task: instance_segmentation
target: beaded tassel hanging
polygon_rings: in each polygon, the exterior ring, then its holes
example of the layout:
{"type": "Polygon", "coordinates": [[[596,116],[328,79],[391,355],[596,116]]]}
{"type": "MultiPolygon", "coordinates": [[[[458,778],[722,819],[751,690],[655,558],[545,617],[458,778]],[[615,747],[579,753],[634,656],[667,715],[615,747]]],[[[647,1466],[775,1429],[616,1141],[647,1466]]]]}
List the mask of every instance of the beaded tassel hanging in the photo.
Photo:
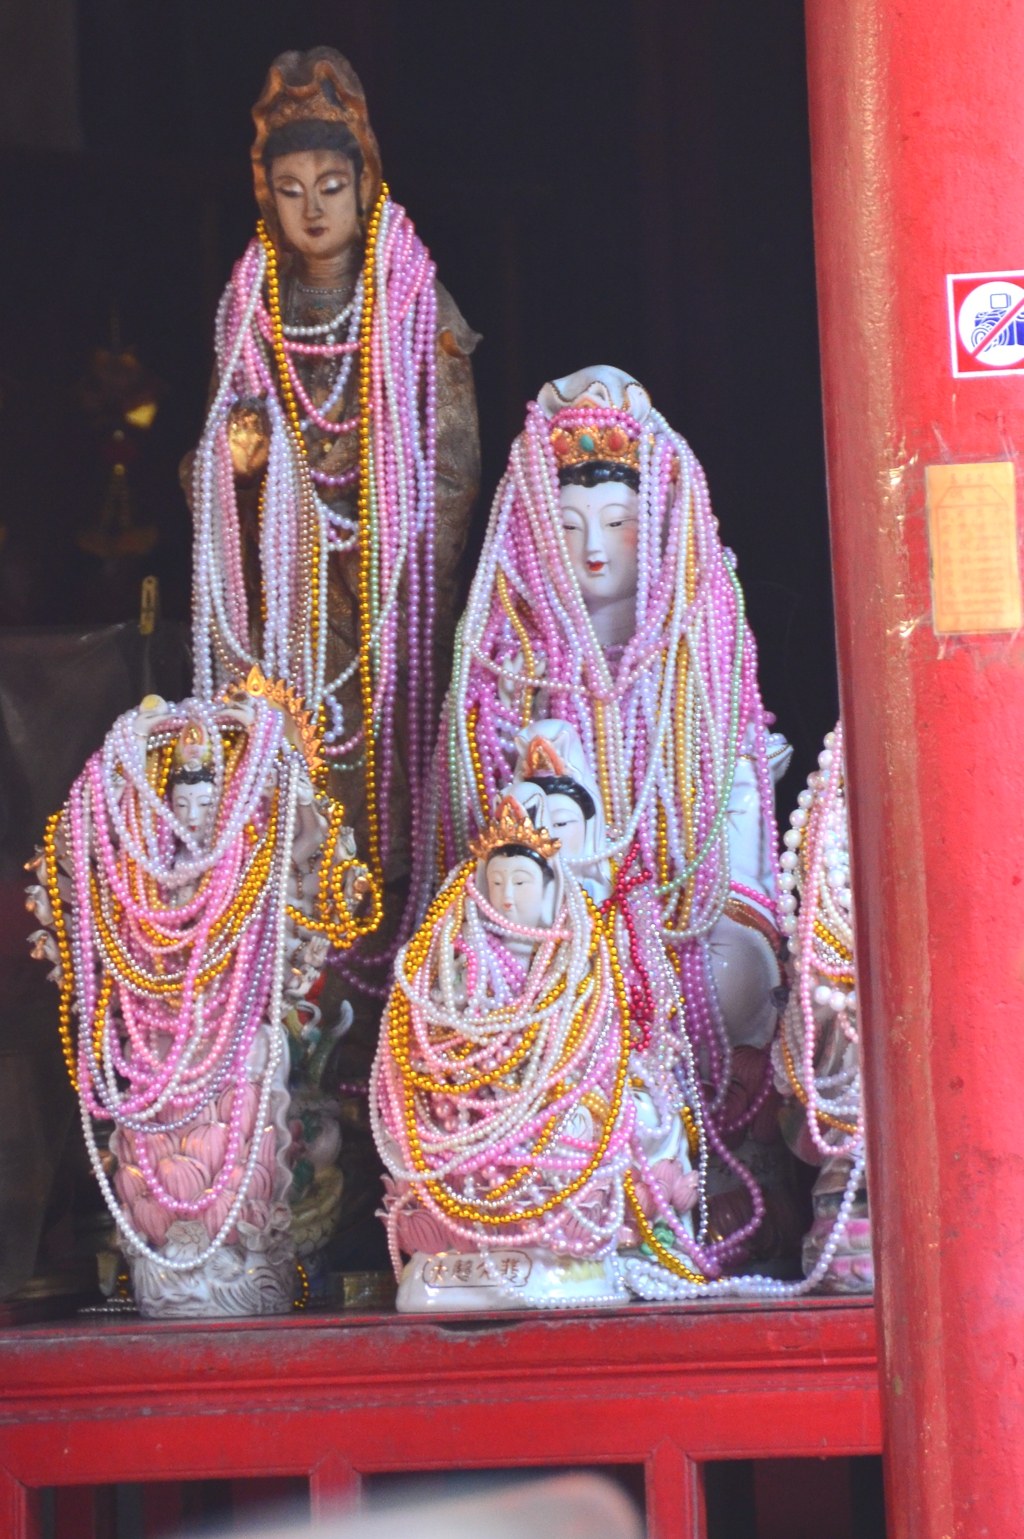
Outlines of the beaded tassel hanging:
{"type": "MultiPolygon", "coordinates": [[[[207,699],[257,661],[265,673],[287,680],[327,723],[324,752],[340,768],[363,769],[369,825],[369,866],[380,891],[389,836],[388,796],[396,751],[395,708],[399,661],[409,668],[407,756],[414,849],[421,834],[421,800],[431,746],[436,378],[434,265],[403,209],[392,201],[385,186],[369,222],[363,273],[352,303],[346,340],[332,343],[312,335],[319,329],[283,327],[274,247],[262,225],[234,271],[218,312],[216,343],[220,385],[208,415],[194,470],[195,546],[193,619],[197,694],[207,699]],[[270,422],[270,447],[261,503],[262,657],[252,654],[256,617],[250,614],[242,567],[242,541],[227,432],[232,405],[262,396],[270,422]],[[327,678],[327,586],[330,555],[359,547],[359,652],[337,678],[327,678]],[[329,478],[309,466],[302,429],[311,420],[326,433],[359,432],[358,523],[332,510],[317,492],[318,482],[338,486],[351,478],[329,478]],[[339,375],[331,400],[316,411],[303,388],[294,360],[309,355],[338,359],[339,375]],[[337,423],[331,417],[356,354],[359,368],[359,417],[337,423]],[[356,731],[342,721],[337,694],[359,672],[363,722],[356,731]]],[[[402,940],[411,928],[411,915],[398,934],[402,940]]]]}
{"type": "Polygon", "coordinates": [[[756,653],[731,555],[721,545],[702,470],[685,441],[654,411],[643,425],[612,408],[567,408],[550,421],[534,402],[495,498],[482,555],[457,639],[455,666],[433,765],[433,800],[417,878],[422,912],[437,872],[461,861],[512,767],[514,735],[538,710],[574,723],[599,774],[609,831],[608,857],[619,858],[638,840],[643,861],[656,875],[663,937],[676,957],[690,1036],[707,1054],[717,1099],[728,1085],[730,1053],[710,979],[707,940],[730,892],[730,866],[726,814],[739,753],[750,752],[756,765],[762,815],[774,848],[773,796],[765,749],[765,717],[756,681],[756,653]],[[635,635],[615,662],[598,643],[571,565],[562,527],[553,433],[591,424],[600,431],[619,428],[639,444],[638,584],[635,635]]]}
{"type": "Polygon", "coordinates": [[[848,834],[842,759],[842,723],[826,738],[818,769],[810,777],[786,834],[780,881],[785,927],[789,932],[796,982],[773,1053],[779,1084],[805,1106],[808,1132],[815,1149],[824,1157],[862,1158],[864,1142],[856,1004],[848,834]],[[816,1068],[817,1048],[825,1030],[834,1020],[852,1049],[834,1074],[820,1074],[816,1068]]]}

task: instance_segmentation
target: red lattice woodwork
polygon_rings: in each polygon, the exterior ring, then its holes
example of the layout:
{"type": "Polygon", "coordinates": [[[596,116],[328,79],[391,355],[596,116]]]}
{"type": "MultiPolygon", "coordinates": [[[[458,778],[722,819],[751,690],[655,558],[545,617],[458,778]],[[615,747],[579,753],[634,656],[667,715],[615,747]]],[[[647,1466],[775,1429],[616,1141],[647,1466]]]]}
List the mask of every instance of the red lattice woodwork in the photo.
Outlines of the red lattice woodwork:
{"type": "Polygon", "coordinates": [[[866,1454],[881,1450],[873,1308],[870,1303],[815,1300],[792,1306],[639,1307],[615,1312],[435,1320],[389,1316],[299,1316],[285,1320],[175,1324],[93,1320],[0,1332],[0,1533],[7,1539],[38,1539],[39,1488],[144,1482],[308,1476],[314,1516],[358,1500],[360,1476],[386,1472],[537,1466],[643,1465],[650,1539],[702,1539],[702,1460],[866,1454]]]}

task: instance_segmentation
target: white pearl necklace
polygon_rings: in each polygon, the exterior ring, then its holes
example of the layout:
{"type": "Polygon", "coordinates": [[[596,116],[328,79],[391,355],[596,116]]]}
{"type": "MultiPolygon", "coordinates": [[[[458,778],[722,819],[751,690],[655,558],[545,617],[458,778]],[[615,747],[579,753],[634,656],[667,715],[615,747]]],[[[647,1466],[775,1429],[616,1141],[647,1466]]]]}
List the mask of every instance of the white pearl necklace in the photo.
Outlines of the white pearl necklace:
{"type": "Polygon", "coordinates": [[[306,338],[328,337],[361,311],[362,279],[360,275],[355,293],[345,306],[332,318],[319,324],[305,325],[288,324],[281,327],[287,338],[298,340],[306,338]]]}

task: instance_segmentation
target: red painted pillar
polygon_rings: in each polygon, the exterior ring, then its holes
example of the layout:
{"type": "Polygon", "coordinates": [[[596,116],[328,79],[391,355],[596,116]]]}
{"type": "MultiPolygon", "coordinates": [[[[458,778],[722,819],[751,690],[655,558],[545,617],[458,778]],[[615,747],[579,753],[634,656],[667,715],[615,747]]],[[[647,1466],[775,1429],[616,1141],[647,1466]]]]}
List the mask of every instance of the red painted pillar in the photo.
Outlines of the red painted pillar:
{"type": "Polygon", "coordinates": [[[1024,644],[1018,636],[977,636],[942,645],[931,625],[924,466],[950,459],[999,460],[1024,446],[1024,375],[953,379],[947,325],[945,275],[1024,269],[1024,6],[1016,0],[807,0],[812,151],[826,430],[843,715],[846,721],[870,1143],[870,1195],[876,1232],[890,1539],[1024,1535],[1024,644]]]}

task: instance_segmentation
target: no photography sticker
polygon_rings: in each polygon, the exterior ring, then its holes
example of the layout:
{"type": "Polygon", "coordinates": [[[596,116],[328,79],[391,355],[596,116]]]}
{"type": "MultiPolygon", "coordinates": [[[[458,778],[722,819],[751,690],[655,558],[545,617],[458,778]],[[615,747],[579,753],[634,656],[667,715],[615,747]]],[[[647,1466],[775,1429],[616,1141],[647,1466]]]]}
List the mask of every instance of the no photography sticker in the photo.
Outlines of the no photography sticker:
{"type": "Polygon", "coordinates": [[[952,372],[955,378],[976,378],[981,376],[1024,373],[1024,269],[1006,272],[947,275],[947,286],[952,372]]]}

